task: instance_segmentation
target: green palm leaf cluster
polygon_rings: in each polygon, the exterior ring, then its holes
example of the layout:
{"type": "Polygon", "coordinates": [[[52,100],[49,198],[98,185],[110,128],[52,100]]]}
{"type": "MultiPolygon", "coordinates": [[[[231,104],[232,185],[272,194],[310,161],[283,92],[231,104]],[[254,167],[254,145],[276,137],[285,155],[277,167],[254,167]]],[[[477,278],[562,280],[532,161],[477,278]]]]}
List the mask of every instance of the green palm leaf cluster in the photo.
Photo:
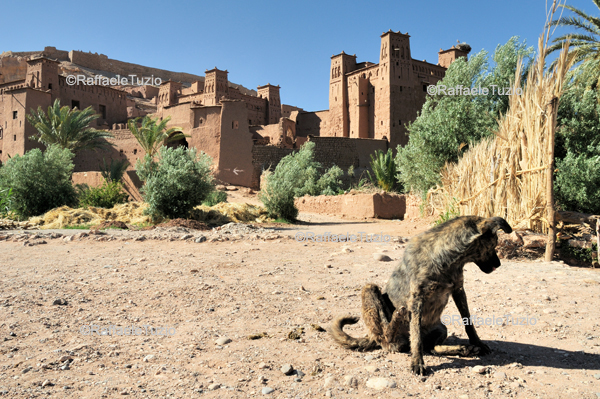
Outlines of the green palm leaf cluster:
{"type": "Polygon", "coordinates": [[[36,111],[32,109],[30,114],[26,116],[29,122],[39,133],[29,138],[36,140],[48,146],[55,144],[64,149],[68,149],[75,153],[81,150],[93,150],[111,145],[106,139],[114,137],[109,132],[89,127],[90,123],[99,117],[95,112],[91,106],[83,110],[71,109],[67,106],[60,107],[60,100],[56,99],[53,105],[49,106],[46,114],[40,106],[36,111]]]}
{"type": "MultiPolygon", "coordinates": [[[[588,70],[593,70],[596,75],[596,81],[600,84],[600,18],[587,14],[581,10],[572,6],[561,4],[560,6],[574,13],[574,16],[565,16],[550,22],[548,26],[565,27],[569,27],[574,28],[581,33],[568,33],[555,38],[552,45],[548,48],[548,53],[562,50],[563,43],[568,40],[570,41],[570,56],[574,58],[575,63],[581,63],[577,68],[584,68],[588,70]]],[[[600,0],[592,0],[596,6],[600,11],[600,0]]]]}
{"type": "Polygon", "coordinates": [[[375,184],[386,192],[394,191],[396,184],[396,175],[397,173],[396,166],[392,152],[392,149],[388,149],[387,154],[380,150],[378,150],[373,154],[370,155],[371,161],[371,168],[375,177],[371,177],[370,172],[368,172],[369,176],[373,182],[375,184]]]}
{"type": "Polygon", "coordinates": [[[170,116],[160,121],[156,118],[145,116],[139,124],[140,117],[128,120],[128,127],[143,149],[151,158],[154,158],[160,147],[167,142],[175,141],[183,139],[189,136],[179,132],[183,129],[180,127],[174,127],[167,129],[166,126],[170,120],[170,116]]]}

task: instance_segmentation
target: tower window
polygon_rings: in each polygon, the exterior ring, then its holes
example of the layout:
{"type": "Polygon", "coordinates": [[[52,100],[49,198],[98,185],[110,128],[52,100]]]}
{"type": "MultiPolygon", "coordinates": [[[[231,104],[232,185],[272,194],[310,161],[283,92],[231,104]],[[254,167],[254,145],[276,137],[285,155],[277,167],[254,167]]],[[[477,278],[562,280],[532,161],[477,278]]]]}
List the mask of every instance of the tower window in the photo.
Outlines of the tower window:
{"type": "Polygon", "coordinates": [[[52,83],[49,83],[48,85],[48,89],[51,90],[52,90],[52,83]]]}
{"type": "Polygon", "coordinates": [[[13,136],[13,141],[16,141],[17,139],[16,135],[13,136]]]}
{"type": "Polygon", "coordinates": [[[13,111],[13,119],[17,119],[18,115],[18,111],[13,111]]]}
{"type": "Polygon", "coordinates": [[[427,92],[427,85],[423,85],[423,91],[426,92],[427,92]]]}
{"type": "Polygon", "coordinates": [[[72,109],[76,108],[80,109],[80,102],[75,100],[72,100],[72,109]]]}

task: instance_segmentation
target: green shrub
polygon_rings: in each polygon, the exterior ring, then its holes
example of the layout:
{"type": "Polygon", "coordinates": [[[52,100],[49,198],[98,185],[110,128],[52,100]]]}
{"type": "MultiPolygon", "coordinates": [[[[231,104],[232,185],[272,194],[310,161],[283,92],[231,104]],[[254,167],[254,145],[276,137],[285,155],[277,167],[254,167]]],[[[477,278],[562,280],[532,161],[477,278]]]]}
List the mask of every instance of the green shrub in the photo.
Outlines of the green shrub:
{"type": "Polygon", "coordinates": [[[565,158],[561,160],[557,160],[557,166],[558,172],[556,176],[556,196],[558,201],[566,209],[585,213],[600,214],[600,156],[593,157],[589,157],[584,154],[576,156],[569,152],[565,158]]]}
{"type": "Polygon", "coordinates": [[[12,196],[12,189],[0,189],[0,217],[4,217],[8,215],[10,211],[11,202],[12,196]]]}
{"type": "Polygon", "coordinates": [[[487,53],[483,50],[467,59],[461,57],[451,64],[442,80],[437,83],[438,89],[442,84],[448,89],[460,86],[467,88],[487,88],[490,94],[481,96],[436,94],[427,97],[420,114],[414,122],[408,125],[409,143],[404,147],[398,146],[396,160],[398,171],[398,180],[403,184],[405,189],[424,194],[431,188],[440,183],[440,171],[446,162],[457,162],[462,152],[485,137],[492,135],[497,126],[497,118],[508,110],[508,96],[502,95],[504,88],[511,87],[519,57],[528,57],[534,51],[518,41],[518,37],[513,37],[505,44],[497,47],[493,56],[494,66],[490,67],[487,53]]]}
{"type": "Polygon", "coordinates": [[[115,181],[105,182],[102,186],[96,187],[90,187],[86,185],[78,186],[79,190],[78,194],[80,207],[86,207],[90,206],[110,209],[116,205],[116,204],[125,203],[129,197],[127,193],[125,193],[122,183],[115,181]]]}
{"type": "Polygon", "coordinates": [[[294,198],[306,195],[334,195],[341,190],[341,182],[339,178],[343,175],[343,171],[335,165],[322,174],[321,164],[314,160],[314,142],[307,142],[298,152],[284,157],[279,163],[273,172],[265,172],[265,187],[258,196],[265,206],[271,217],[292,221],[296,219],[298,211],[294,203],[294,198]]]}
{"type": "Polygon", "coordinates": [[[6,163],[0,170],[0,189],[12,189],[12,198],[9,209],[22,218],[40,215],[54,208],[66,205],[73,206],[77,200],[76,192],[70,180],[74,166],[72,160],[74,155],[70,150],[61,148],[52,144],[44,153],[39,149],[33,149],[22,156],[16,155],[10,159],[6,163]]]}
{"type": "Polygon", "coordinates": [[[227,193],[223,191],[218,190],[214,190],[208,194],[206,198],[203,202],[203,205],[211,207],[216,205],[222,202],[226,202],[227,200],[227,193]]]}
{"type": "Polygon", "coordinates": [[[378,150],[373,154],[370,155],[371,161],[370,165],[374,175],[374,179],[369,173],[370,180],[377,186],[387,192],[395,191],[398,187],[396,175],[397,173],[396,164],[392,153],[392,149],[388,149],[387,154],[380,150],[378,150]]]}
{"type": "Polygon", "coordinates": [[[210,169],[212,159],[201,151],[199,156],[195,148],[187,149],[180,147],[175,149],[162,146],[159,150],[158,161],[154,161],[148,154],[135,165],[140,177],[145,183],[141,190],[145,201],[150,205],[145,211],[155,219],[162,217],[173,218],[187,218],[194,207],[201,204],[214,189],[213,180],[210,169]]]}

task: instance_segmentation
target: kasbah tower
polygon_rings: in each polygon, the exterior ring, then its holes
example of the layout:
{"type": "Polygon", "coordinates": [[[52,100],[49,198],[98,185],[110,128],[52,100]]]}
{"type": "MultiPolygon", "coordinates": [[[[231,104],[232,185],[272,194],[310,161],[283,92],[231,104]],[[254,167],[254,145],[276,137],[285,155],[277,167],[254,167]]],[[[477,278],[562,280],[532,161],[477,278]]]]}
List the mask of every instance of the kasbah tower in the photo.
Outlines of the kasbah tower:
{"type": "Polygon", "coordinates": [[[356,63],[356,56],[343,53],[332,56],[331,61],[328,122],[325,129],[320,131],[322,136],[380,139],[389,141],[389,147],[395,149],[397,145],[405,145],[408,141],[405,124],[415,120],[425,101],[427,94],[427,86],[435,84],[444,77],[447,67],[459,57],[467,57],[470,47],[460,46],[438,52],[438,65],[411,58],[410,35],[389,30],[381,35],[380,58],[378,64],[368,62],[356,63]]]}

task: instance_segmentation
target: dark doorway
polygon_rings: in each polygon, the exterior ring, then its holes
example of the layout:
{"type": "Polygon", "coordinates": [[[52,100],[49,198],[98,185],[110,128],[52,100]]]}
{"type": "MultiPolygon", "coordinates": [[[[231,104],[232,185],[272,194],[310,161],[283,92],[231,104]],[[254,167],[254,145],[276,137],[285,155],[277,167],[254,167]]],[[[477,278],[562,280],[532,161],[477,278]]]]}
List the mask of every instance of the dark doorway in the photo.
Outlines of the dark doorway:
{"type": "MultiPolygon", "coordinates": [[[[181,138],[183,139],[167,142],[166,146],[169,148],[175,148],[182,147],[186,149],[188,149],[188,143],[186,139],[185,138],[181,138]]],[[[174,132],[171,136],[176,135],[174,134],[183,133],[181,132],[174,132]]]]}

